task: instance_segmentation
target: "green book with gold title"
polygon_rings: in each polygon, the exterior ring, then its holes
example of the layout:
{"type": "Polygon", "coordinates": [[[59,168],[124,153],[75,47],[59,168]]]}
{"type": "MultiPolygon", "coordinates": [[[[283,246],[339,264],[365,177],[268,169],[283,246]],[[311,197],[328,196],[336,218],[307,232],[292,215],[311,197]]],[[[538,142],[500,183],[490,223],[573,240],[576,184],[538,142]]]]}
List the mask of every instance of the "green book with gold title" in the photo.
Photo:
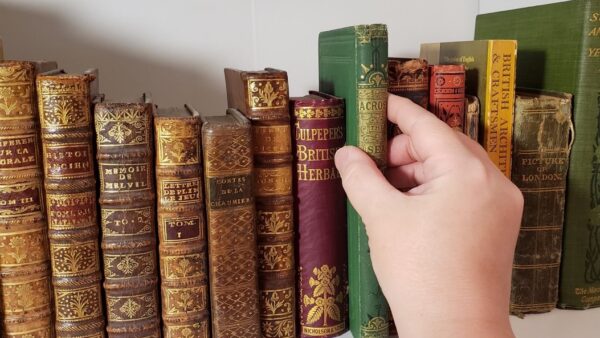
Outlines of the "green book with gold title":
{"type": "MultiPolygon", "coordinates": [[[[349,27],[319,33],[319,90],[345,99],[346,113],[346,144],[356,146],[368,153],[382,170],[385,168],[387,156],[387,101],[388,77],[387,72],[388,42],[387,27],[382,24],[374,24],[349,27]]],[[[360,217],[348,201],[347,215],[348,237],[348,254],[349,302],[350,328],[354,337],[388,337],[388,306],[374,274],[368,248],[368,241],[364,225],[360,217]]]]}
{"type": "MultiPolygon", "coordinates": [[[[519,55],[517,65],[517,82],[519,86],[572,93],[575,131],[576,135],[572,148],[567,179],[567,192],[565,208],[564,235],[558,307],[583,309],[600,306],[600,126],[599,122],[600,80],[600,0],[573,0],[564,2],[481,15],[477,16],[475,39],[517,39],[519,46],[519,55]]],[[[546,226],[560,226],[560,223],[546,226]]]]}

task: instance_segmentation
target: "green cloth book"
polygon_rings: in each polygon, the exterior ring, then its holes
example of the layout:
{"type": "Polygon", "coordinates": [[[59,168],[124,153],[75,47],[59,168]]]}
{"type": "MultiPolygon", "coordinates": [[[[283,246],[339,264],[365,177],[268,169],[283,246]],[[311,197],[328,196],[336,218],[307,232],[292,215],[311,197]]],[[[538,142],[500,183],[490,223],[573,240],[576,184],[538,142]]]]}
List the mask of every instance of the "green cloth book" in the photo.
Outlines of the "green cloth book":
{"type": "MultiPolygon", "coordinates": [[[[356,146],[368,153],[382,170],[385,169],[387,156],[387,97],[388,77],[387,73],[388,43],[387,27],[383,23],[350,27],[319,33],[319,89],[323,92],[344,98],[346,107],[346,144],[356,146]]],[[[347,214],[348,238],[349,300],[350,328],[354,337],[388,337],[388,306],[374,274],[368,248],[368,240],[362,220],[350,203],[348,203],[347,214]]]]}
{"type": "Polygon", "coordinates": [[[563,247],[558,307],[582,309],[600,306],[600,139],[598,114],[600,98],[600,1],[575,0],[564,2],[482,15],[477,16],[475,39],[518,39],[519,53],[517,64],[517,86],[572,93],[574,97],[575,140],[572,149],[568,175],[563,247]]]}

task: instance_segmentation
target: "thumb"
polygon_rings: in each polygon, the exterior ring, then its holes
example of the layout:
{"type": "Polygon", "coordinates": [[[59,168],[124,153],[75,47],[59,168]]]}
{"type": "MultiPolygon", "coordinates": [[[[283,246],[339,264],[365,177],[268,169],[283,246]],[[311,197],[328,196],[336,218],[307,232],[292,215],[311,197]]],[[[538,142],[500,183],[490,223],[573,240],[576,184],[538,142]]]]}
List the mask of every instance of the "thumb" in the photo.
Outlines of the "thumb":
{"type": "Polygon", "coordinates": [[[364,152],[358,148],[353,146],[346,146],[339,149],[335,155],[335,163],[342,179],[342,183],[345,191],[352,205],[360,215],[365,223],[381,214],[381,210],[387,206],[392,204],[398,196],[402,196],[402,193],[395,189],[386,179],[373,160],[364,152]]]}

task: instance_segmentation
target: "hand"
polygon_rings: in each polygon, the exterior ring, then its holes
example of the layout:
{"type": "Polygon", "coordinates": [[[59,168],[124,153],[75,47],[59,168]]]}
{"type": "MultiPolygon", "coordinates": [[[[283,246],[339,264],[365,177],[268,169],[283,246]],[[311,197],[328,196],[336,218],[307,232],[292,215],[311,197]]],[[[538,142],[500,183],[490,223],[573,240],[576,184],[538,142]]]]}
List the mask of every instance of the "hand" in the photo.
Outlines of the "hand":
{"type": "Polygon", "coordinates": [[[480,146],[462,134],[454,131],[433,115],[407,99],[389,94],[387,118],[403,131],[389,142],[388,167],[384,175],[367,155],[356,147],[345,146],[336,153],[335,161],[342,178],[343,185],[350,201],[365,222],[374,271],[393,312],[400,337],[514,337],[508,318],[513,256],[523,208],[523,194],[494,165],[480,146]]]}

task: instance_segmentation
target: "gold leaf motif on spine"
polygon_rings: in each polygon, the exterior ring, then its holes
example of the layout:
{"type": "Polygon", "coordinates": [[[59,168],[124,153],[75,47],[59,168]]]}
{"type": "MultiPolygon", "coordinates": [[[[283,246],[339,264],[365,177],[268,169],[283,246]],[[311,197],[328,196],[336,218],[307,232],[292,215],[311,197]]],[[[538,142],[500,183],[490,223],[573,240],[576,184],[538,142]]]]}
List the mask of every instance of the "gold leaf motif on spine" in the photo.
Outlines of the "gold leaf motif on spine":
{"type": "Polygon", "coordinates": [[[180,314],[184,314],[192,312],[199,312],[206,309],[207,299],[207,289],[205,285],[204,286],[185,288],[171,288],[165,289],[165,296],[163,299],[164,305],[167,309],[167,313],[173,315],[180,314]]]}
{"type": "Polygon", "coordinates": [[[293,232],[293,214],[292,210],[273,211],[257,210],[257,220],[258,234],[284,234],[293,232]]]}
{"type": "Polygon", "coordinates": [[[89,287],[80,289],[71,289],[67,290],[61,289],[55,289],[56,314],[57,320],[66,321],[64,320],[75,321],[82,321],[102,316],[101,310],[100,291],[99,286],[93,285],[89,287]]]}
{"type": "Polygon", "coordinates": [[[92,240],[91,241],[81,242],[76,246],[69,244],[64,244],[50,243],[50,251],[53,270],[56,277],[82,276],[88,274],[92,274],[98,270],[98,254],[99,250],[97,242],[98,241],[92,240]]]}
{"type": "Polygon", "coordinates": [[[106,296],[108,311],[108,315],[109,321],[116,322],[126,322],[152,318],[156,316],[157,312],[156,303],[157,305],[156,294],[155,290],[150,292],[139,295],[117,297],[115,296],[106,296]]]}
{"type": "Polygon", "coordinates": [[[344,116],[344,109],[341,107],[325,107],[321,108],[309,107],[298,107],[300,108],[295,108],[294,113],[297,119],[323,119],[340,118],[344,116]]]}
{"type": "Polygon", "coordinates": [[[283,289],[276,289],[264,290],[260,292],[261,306],[261,317],[263,337],[276,338],[285,337],[283,338],[294,337],[295,329],[295,322],[293,310],[294,308],[294,288],[287,288],[283,289]]]}
{"type": "Polygon", "coordinates": [[[250,79],[248,82],[248,91],[247,93],[248,97],[247,101],[251,109],[259,110],[266,109],[287,108],[289,94],[288,93],[287,79],[270,79],[266,80],[256,79],[250,79]]]}
{"type": "Polygon", "coordinates": [[[265,272],[284,271],[293,269],[293,248],[292,244],[275,244],[271,245],[258,245],[259,269],[260,272],[265,272]]]}
{"type": "Polygon", "coordinates": [[[97,108],[95,114],[95,122],[97,133],[97,140],[99,147],[119,147],[123,145],[131,145],[148,144],[150,134],[149,120],[145,116],[145,107],[141,105],[136,108],[118,109],[112,110],[97,108]]]}

